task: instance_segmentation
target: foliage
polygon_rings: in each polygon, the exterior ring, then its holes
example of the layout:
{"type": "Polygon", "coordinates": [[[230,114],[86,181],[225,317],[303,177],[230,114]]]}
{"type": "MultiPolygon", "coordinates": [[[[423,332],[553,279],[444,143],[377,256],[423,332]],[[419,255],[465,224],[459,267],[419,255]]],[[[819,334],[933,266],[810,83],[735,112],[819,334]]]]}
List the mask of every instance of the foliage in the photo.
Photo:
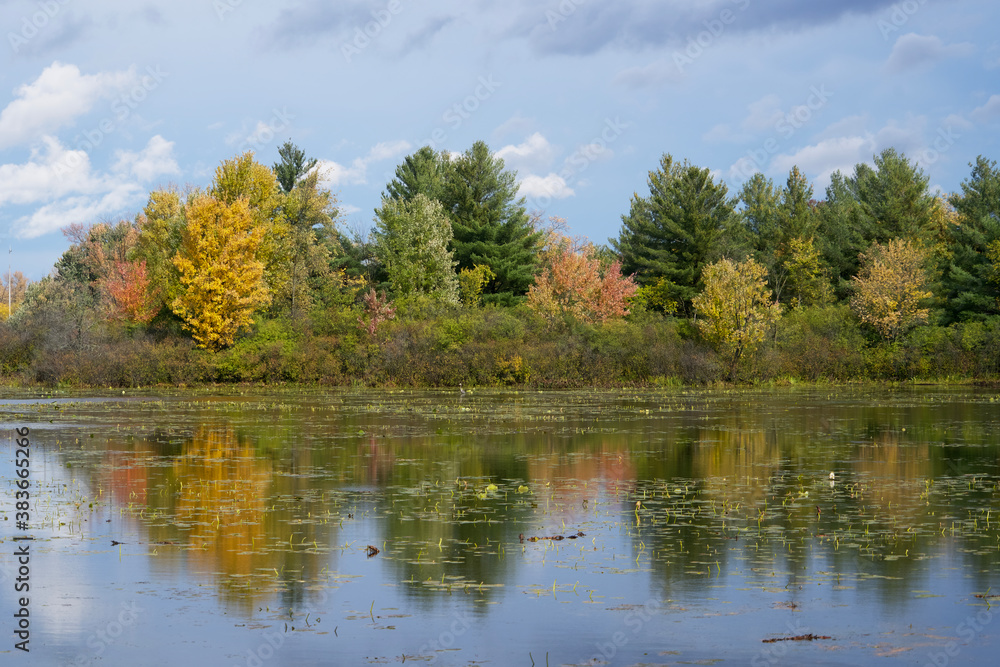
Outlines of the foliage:
{"type": "Polygon", "coordinates": [[[280,162],[274,163],[272,170],[283,192],[291,193],[299,182],[303,178],[316,166],[317,160],[313,158],[307,158],[305,152],[290,141],[286,141],[279,149],[280,162]]]}
{"type": "Polygon", "coordinates": [[[463,305],[470,307],[481,305],[483,290],[496,276],[488,266],[482,265],[477,265],[472,268],[461,269],[458,274],[460,299],[463,305]]]}
{"type": "Polygon", "coordinates": [[[255,312],[270,301],[270,293],[264,281],[264,263],[260,256],[266,228],[255,223],[254,215],[247,200],[239,198],[228,204],[211,196],[199,196],[187,205],[187,221],[178,255],[174,258],[183,291],[171,304],[173,311],[182,318],[200,347],[216,350],[232,345],[239,330],[250,323],[255,312]]]}
{"type": "Polygon", "coordinates": [[[24,300],[29,286],[32,282],[20,271],[15,271],[13,274],[7,273],[2,276],[3,291],[0,295],[0,320],[7,320],[18,308],[24,300]]]}
{"type": "Polygon", "coordinates": [[[450,168],[448,154],[444,152],[436,153],[429,146],[425,146],[406,158],[395,170],[395,178],[387,184],[386,192],[382,196],[386,199],[395,199],[408,201],[421,194],[432,200],[441,200],[444,195],[445,184],[450,168]]]}
{"type": "Polygon", "coordinates": [[[861,257],[862,269],[853,280],[855,293],[850,305],[861,321],[873,326],[885,339],[894,340],[911,328],[928,320],[929,309],[921,307],[922,302],[931,297],[932,293],[926,290],[927,278],[925,266],[928,253],[907,240],[895,239],[884,245],[877,244],[861,257]]]}
{"type": "Polygon", "coordinates": [[[375,252],[384,267],[392,290],[399,295],[428,294],[450,303],[458,303],[458,279],[454,271],[455,261],[448,247],[452,237],[452,226],[440,203],[418,193],[412,200],[383,199],[381,207],[376,211],[376,227],[374,232],[375,252]]]}
{"type": "Polygon", "coordinates": [[[633,196],[629,214],[622,217],[622,227],[619,238],[611,243],[621,257],[623,272],[635,274],[641,285],[655,284],[664,277],[670,286],[670,298],[686,308],[702,286],[702,270],[714,259],[718,244],[733,215],[733,202],[728,198],[726,184],[714,182],[710,172],[685,162],[678,164],[670,154],[662,156],[659,170],[650,172],[648,182],[650,193],[648,197],[633,196]]]}
{"type": "Polygon", "coordinates": [[[359,327],[371,337],[375,336],[379,329],[380,325],[395,318],[395,308],[390,302],[385,292],[378,294],[374,288],[370,288],[363,298],[363,316],[357,318],[359,327]]]}
{"type": "Polygon", "coordinates": [[[957,219],[948,229],[948,255],[943,263],[943,295],[950,320],[984,319],[1000,313],[1000,284],[991,280],[991,267],[990,247],[1000,240],[1000,169],[995,161],[990,161],[980,156],[972,166],[972,175],[961,184],[961,192],[950,196],[950,202],[955,208],[957,219]]]}
{"type": "Polygon", "coordinates": [[[874,168],[864,163],[858,164],[850,177],[845,177],[839,172],[834,173],[827,191],[827,200],[820,210],[819,246],[831,270],[839,298],[845,298],[850,290],[849,281],[856,275],[859,268],[858,257],[874,243],[885,244],[889,239],[906,238],[926,246],[933,245],[937,230],[935,222],[936,200],[928,191],[928,177],[922,170],[893,148],[887,148],[873,158],[874,168]]]}
{"type": "Polygon", "coordinates": [[[780,258],[780,265],[783,276],[783,292],[786,296],[786,302],[791,307],[811,306],[830,303],[833,299],[833,291],[819,252],[812,239],[797,237],[790,240],[780,258]]]}
{"type": "Polygon", "coordinates": [[[186,223],[179,193],[172,190],[156,190],[150,193],[148,201],[143,213],[136,217],[136,225],[140,233],[132,253],[132,260],[145,262],[149,283],[155,290],[151,297],[160,309],[167,309],[180,292],[179,274],[172,260],[180,247],[183,230],[186,223]]]}
{"type": "Polygon", "coordinates": [[[780,315],[781,306],[773,300],[771,291],[767,285],[767,273],[764,267],[753,259],[738,263],[723,258],[705,269],[705,290],[693,299],[693,306],[704,318],[697,321],[698,328],[707,341],[715,347],[727,362],[730,378],[735,379],[738,365],[743,358],[757,348],[780,315]]]}
{"type": "Polygon", "coordinates": [[[623,277],[617,262],[602,271],[599,260],[594,257],[593,248],[589,246],[577,251],[567,242],[561,248],[550,253],[547,264],[528,293],[528,306],[534,311],[550,319],[569,317],[582,322],[602,322],[627,315],[629,311],[629,301],[636,291],[637,286],[631,277],[623,277]]]}
{"type": "Polygon", "coordinates": [[[102,290],[107,296],[112,319],[133,323],[147,323],[154,318],[160,307],[156,301],[156,290],[150,283],[145,260],[130,261],[126,260],[114,260],[101,281],[102,290]]]}
{"type": "Polygon", "coordinates": [[[515,297],[526,294],[536,274],[541,234],[533,229],[524,207],[524,198],[517,198],[518,187],[515,172],[505,170],[504,161],[492,154],[485,142],[479,141],[463,154],[452,161],[444,186],[442,202],[452,222],[454,233],[452,245],[458,268],[472,268],[478,265],[487,265],[496,276],[486,287],[488,301],[509,302],[515,297]]]}
{"type": "Polygon", "coordinates": [[[271,169],[255,161],[253,152],[249,151],[223,162],[216,168],[214,180],[207,193],[225,205],[233,205],[238,200],[244,200],[252,216],[252,226],[259,229],[261,236],[254,254],[255,258],[264,263],[264,277],[268,290],[272,295],[284,291],[291,280],[291,260],[294,254],[291,230],[282,210],[285,199],[274,173],[271,169]]]}

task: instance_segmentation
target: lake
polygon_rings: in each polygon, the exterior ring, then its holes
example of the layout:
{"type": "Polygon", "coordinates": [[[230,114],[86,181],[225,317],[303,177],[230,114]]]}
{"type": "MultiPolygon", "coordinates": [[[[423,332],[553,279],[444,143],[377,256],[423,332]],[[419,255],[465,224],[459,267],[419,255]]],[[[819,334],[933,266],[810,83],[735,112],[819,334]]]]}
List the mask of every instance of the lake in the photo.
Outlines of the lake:
{"type": "Polygon", "coordinates": [[[0,402],[7,447],[0,463],[2,663],[6,665],[363,665],[367,664],[518,665],[826,664],[929,665],[992,663],[1000,644],[1000,568],[1000,405],[997,390],[941,387],[870,388],[794,387],[777,389],[625,391],[431,391],[220,388],[214,391],[6,392],[0,402]],[[17,529],[15,427],[30,429],[30,525],[17,529]],[[19,566],[12,554],[30,544],[30,654],[15,649],[19,566]]]}

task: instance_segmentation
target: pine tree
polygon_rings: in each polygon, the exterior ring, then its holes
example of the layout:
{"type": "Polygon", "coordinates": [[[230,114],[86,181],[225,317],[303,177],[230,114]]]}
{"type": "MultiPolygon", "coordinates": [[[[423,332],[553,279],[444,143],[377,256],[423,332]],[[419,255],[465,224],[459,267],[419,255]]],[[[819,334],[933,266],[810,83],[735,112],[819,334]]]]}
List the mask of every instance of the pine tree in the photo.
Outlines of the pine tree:
{"type": "Polygon", "coordinates": [[[648,182],[650,193],[648,197],[633,196],[629,214],[622,217],[623,224],[619,239],[611,243],[622,258],[622,269],[625,274],[635,273],[640,285],[654,285],[662,277],[668,281],[672,292],[671,297],[688,308],[692,299],[702,288],[702,271],[717,255],[719,242],[728,226],[732,223],[734,202],[727,196],[728,190],[724,183],[715,183],[708,169],[702,169],[685,162],[678,165],[669,154],[662,157],[659,170],[650,172],[648,182]]]}
{"type": "Polygon", "coordinates": [[[945,264],[943,280],[949,318],[956,320],[980,319],[1000,312],[1000,285],[992,279],[991,247],[1000,241],[1000,170],[995,162],[980,156],[972,166],[972,175],[961,184],[962,193],[953,194],[950,200],[958,215],[958,224],[951,226],[948,247],[950,256],[945,264]]]}
{"type": "Polygon", "coordinates": [[[272,169],[283,192],[290,194],[298,182],[302,179],[314,168],[318,161],[313,158],[307,158],[305,153],[289,140],[279,150],[280,162],[275,163],[272,169]]]}
{"type": "Polygon", "coordinates": [[[479,141],[453,162],[445,181],[442,201],[453,226],[452,248],[459,269],[471,269],[478,265],[488,266],[496,277],[485,290],[484,300],[500,303],[509,303],[527,292],[533,282],[537,267],[541,233],[533,229],[524,206],[524,198],[517,198],[516,172],[505,170],[503,160],[494,156],[484,142],[479,141]]]}
{"type": "Polygon", "coordinates": [[[450,164],[446,153],[436,153],[428,146],[424,146],[413,154],[406,157],[403,163],[397,166],[394,179],[387,186],[384,198],[408,201],[420,193],[433,200],[442,200],[450,164]]]}

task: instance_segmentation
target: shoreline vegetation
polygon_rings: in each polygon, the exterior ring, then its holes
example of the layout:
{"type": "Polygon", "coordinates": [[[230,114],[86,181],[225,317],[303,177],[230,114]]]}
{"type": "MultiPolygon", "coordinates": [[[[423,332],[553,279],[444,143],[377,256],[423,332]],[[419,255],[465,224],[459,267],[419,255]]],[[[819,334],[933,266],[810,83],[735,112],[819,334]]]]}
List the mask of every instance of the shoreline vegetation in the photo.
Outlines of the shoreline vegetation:
{"type": "Polygon", "coordinates": [[[134,387],[263,384],[390,387],[501,387],[560,388],[875,382],[1000,383],[1000,169],[980,156],[958,194],[934,196],[920,167],[890,148],[847,175],[836,172],[821,202],[797,167],[782,186],[757,173],[732,194],[706,170],[666,155],[649,175],[647,194],[635,194],[609,246],[570,236],[568,221],[526,211],[513,174],[481,141],[460,156],[422,148],[399,164],[370,230],[343,230],[336,196],[323,188],[316,162],[288,141],[271,168],[247,153],[221,163],[210,188],[158,189],[135,218],[64,229],[72,244],[47,278],[30,284],[20,273],[4,278],[13,306],[0,323],[0,383],[7,386],[134,387]]]}

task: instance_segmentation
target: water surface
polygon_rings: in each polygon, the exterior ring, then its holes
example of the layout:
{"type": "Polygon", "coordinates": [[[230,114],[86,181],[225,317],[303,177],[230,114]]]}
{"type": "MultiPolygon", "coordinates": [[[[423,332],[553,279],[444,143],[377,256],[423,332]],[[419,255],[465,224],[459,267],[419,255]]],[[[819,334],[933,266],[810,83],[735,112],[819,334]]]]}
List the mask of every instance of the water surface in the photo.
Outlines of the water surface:
{"type": "Polygon", "coordinates": [[[15,651],[8,621],[3,664],[285,665],[442,664],[446,665],[727,664],[925,664],[990,662],[997,649],[998,529],[1000,410],[994,390],[928,388],[570,392],[330,391],[313,390],[14,395],[0,402],[9,448],[0,462],[3,558],[0,562],[0,613],[9,620],[17,604],[13,589],[14,477],[12,427],[31,428],[32,525],[31,654],[15,651]]]}

